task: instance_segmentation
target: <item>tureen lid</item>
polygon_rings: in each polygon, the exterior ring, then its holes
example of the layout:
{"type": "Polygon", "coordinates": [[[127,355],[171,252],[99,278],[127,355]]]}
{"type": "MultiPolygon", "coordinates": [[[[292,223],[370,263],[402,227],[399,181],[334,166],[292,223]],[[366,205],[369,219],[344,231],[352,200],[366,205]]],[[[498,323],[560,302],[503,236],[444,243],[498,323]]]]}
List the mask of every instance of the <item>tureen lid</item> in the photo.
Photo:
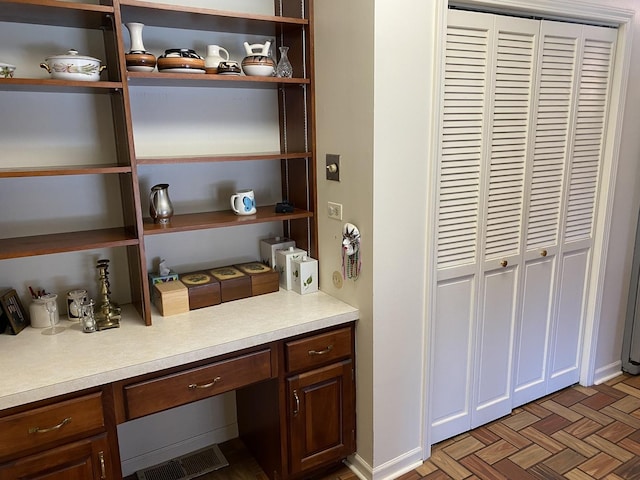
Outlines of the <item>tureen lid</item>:
{"type": "Polygon", "coordinates": [[[99,59],[93,57],[87,56],[79,55],[77,50],[71,48],[66,54],[52,55],[45,58],[48,60],[54,60],[56,59],[61,60],[65,59],[82,60],[101,62],[99,59]]]}

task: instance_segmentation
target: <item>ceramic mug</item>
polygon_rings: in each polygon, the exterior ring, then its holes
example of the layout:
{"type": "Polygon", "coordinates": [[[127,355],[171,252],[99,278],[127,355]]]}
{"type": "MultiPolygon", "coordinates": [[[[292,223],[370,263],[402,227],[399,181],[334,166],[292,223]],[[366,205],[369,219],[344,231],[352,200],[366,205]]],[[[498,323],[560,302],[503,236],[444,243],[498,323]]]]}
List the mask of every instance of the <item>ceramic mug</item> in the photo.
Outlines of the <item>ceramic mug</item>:
{"type": "Polygon", "coordinates": [[[254,193],[252,189],[245,189],[237,192],[231,196],[230,200],[230,204],[233,211],[238,215],[250,215],[256,213],[256,206],[255,202],[254,193]]]}

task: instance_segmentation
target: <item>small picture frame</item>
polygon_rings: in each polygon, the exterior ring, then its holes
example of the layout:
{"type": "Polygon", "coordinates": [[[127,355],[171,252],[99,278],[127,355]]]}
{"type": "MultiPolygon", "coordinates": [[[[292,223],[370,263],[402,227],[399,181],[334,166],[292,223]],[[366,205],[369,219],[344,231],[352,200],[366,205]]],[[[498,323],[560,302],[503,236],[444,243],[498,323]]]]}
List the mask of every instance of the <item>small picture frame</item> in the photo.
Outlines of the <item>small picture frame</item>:
{"type": "Polygon", "coordinates": [[[20,299],[15,289],[10,289],[0,293],[0,307],[9,325],[10,329],[9,333],[15,335],[22,331],[25,327],[29,325],[29,318],[21,303],[20,299]]]}

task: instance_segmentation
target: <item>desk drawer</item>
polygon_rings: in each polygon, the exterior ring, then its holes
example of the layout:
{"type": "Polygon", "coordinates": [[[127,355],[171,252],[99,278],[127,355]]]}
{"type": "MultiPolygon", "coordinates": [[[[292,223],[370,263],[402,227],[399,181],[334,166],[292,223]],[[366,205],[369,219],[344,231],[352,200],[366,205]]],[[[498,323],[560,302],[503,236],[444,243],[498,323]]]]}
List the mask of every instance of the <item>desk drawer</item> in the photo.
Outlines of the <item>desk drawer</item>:
{"type": "Polygon", "coordinates": [[[272,378],[270,349],[256,352],[177,373],[130,385],[124,388],[127,413],[127,418],[132,419],[144,416],[242,387],[255,382],[272,378]]]}
{"type": "Polygon", "coordinates": [[[2,418],[0,418],[0,460],[22,452],[28,449],[33,451],[41,447],[46,448],[65,442],[72,438],[78,438],[104,431],[104,422],[101,393],[96,393],[60,402],[2,418]]]}
{"type": "Polygon", "coordinates": [[[285,347],[287,370],[289,372],[301,369],[308,369],[324,363],[342,358],[351,356],[351,328],[347,327],[285,343],[285,347]]]}

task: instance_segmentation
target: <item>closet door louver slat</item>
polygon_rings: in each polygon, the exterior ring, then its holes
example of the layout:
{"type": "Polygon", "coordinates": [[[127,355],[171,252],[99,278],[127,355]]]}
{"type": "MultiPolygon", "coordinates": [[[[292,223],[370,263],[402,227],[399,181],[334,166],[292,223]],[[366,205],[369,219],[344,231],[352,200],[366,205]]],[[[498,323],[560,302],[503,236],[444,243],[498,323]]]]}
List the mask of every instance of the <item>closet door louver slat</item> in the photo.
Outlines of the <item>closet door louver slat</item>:
{"type": "Polygon", "coordinates": [[[488,195],[487,200],[484,251],[485,260],[517,254],[520,248],[525,171],[531,101],[535,36],[530,34],[507,32],[501,29],[496,36],[497,47],[495,70],[494,102],[492,111],[489,162],[488,195]]]}
{"type": "Polygon", "coordinates": [[[482,146],[482,130],[485,99],[488,40],[486,31],[451,27],[447,30],[442,143],[440,174],[438,236],[438,268],[448,268],[476,262],[480,192],[479,188],[482,146]]]}
{"type": "Polygon", "coordinates": [[[577,44],[576,39],[549,35],[545,35],[542,42],[538,97],[538,106],[534,137],[533,165],[530,192],[530,200],[527,225],[526,250],[530,250],[557,245],[559,230],[565,166],[567,159],[567,145],[573,89],[577,44]]]}
{"type": "Polygon", "coordinates": [[[569,177],[569,186],[564,237],[564,244],[592,238],[600,168],[600,162],[604,140],[611,70],[613,63],[613,40],[589,38],[590,29],[585,27],[586,34],[583,46],[583,56],[580,72],[577,102],[575,131],[569,177]]]}

